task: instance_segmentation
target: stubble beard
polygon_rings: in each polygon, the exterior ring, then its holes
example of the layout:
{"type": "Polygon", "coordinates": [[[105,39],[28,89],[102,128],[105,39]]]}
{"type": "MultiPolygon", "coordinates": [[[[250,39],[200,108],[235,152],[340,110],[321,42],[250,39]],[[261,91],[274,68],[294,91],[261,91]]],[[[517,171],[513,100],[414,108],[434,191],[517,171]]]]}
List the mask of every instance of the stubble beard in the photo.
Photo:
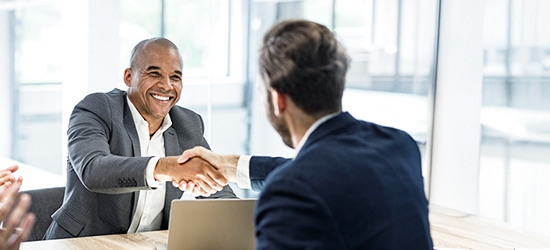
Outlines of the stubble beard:
{"type": "Polygon", "coordinates": [[[283,119],[278,117],[274,114],[274,108],[271,100],[271,96],[269,94],[268,97],[268,110],[266,111],[267,117],[269,121],[272,126],[278,133],[281,137],[283,141],[288,147],[293,148],[294,148],[293,143],[292,145],[291,135],[287,125],[283,119]]]}

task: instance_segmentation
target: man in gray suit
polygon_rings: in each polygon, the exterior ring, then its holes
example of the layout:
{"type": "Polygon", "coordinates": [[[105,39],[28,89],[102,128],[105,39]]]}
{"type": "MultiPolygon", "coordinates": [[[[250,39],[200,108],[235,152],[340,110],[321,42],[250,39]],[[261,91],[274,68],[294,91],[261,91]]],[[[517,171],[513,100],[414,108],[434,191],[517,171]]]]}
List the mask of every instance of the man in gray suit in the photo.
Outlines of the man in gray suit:
{"type": "MultiPolygon", "coordinates": [[[[182,181],[189,181],[190,185],[198,185],[194,189],[203,196],[197,198],[237,198],[227,183],[227,179],[208,163],[203,161],[198,164],[179,164],[176,159],[184,150],[197,146],[209,147],[203,136],[204,130],[203,122],[200,116],[192,111],[176,105],[180,97],[182,86],[182,60],[178,48],[169,39],[153,38],[138,43],[132,51],[130,66],[124,72],[124,82],[129,87],[127,91],[115,89],[107,93],[95,93],[89,95],[76,105],[71,115],[68,130],[68,146],[67,183],[63,205],[52,215],[53,221],[45,234],[43,239],[54,239],[96,235],[115,234],[167,229],[171,200],[181,198],[186,187],[179,189],[172,185],[166,185],[166,182],[178,183],[182,181]]],[[[195,197],[185,193],[191,200],[195,197]]]]}

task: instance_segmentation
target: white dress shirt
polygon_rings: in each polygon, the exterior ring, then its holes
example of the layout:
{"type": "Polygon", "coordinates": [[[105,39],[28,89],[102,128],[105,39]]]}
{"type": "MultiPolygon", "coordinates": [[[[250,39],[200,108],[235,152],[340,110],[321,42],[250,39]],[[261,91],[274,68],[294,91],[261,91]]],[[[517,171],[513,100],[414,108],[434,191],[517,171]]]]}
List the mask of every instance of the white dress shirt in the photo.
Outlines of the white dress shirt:
{"type": "MultiPolygon", "coordinates": [[[[247,189],[251,189],[250,174],[249,168],[251,156],[243,155],[239,157],[237,166],[237,170],[236,174],[237,184],[240,188],[247,189]]],[[[337,112],[322,117],[313,123],[308,129],[302,138],[298,143],[298,144],[295,148],[295,157],[299,152],[311,134],[322,124],[328,120],[342,113],[341,112],[337,112]]]]}
{"type": "Polygon", "coordinates": [[[129,106],[139,138],[141,152],[141,156],[155,156],[149,160],[145,174],[147,185],[153,189],[149,190],[141,190],[139,194],[138,202],[135,213],[130,226],[127,232],[132,233],[156,230],[160,229],[162,221],[162,211],[164,207],[165,193],[165,182],[159,182],[154,179],[153,175],[154,169],[160,157],[165,157],[165,151],[163,134],[172,124],[171,118],[168,114],[164,119],[162,124],[152,137],[150,137],[148,123],[141,115],[130,100],[127,97],[127,102],[129,106]]]}

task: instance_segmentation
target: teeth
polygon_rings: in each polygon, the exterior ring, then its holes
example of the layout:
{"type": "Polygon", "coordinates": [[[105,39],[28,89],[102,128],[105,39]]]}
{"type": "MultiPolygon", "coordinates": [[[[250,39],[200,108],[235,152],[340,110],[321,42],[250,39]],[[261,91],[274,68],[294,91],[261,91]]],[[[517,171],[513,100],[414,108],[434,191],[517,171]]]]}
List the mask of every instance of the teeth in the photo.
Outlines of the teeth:
{"type": "Polygon", "coordinates": [[[154,98],[162,101],[168,101],[169,99],[169,97],[167,97],[156,95],[152,95],[154,98]]]}

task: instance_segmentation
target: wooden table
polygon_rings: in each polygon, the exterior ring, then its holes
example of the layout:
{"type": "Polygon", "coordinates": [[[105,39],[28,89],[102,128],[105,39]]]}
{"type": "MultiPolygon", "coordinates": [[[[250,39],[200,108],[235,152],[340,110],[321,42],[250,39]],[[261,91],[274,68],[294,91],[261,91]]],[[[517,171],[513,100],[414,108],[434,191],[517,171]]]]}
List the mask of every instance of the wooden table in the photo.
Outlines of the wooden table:
{"type": "MultiPolygon", "coordinates": [[[[550,249],[550,237],[545,237],[538,235],[525,233],[502,222],[473,215],[469,215],[464,213],[434,205],[430,205],[430,212],[431,234],[436,248],[484,249],[482,250],[499,249],[530,248],[546,248],[550,249]]],[[[43,249],[76,250],[119,249],[156,249],[155,244],[165,244],[167,241],[167,231],[155,231],[153,232],[86,237],[69,239],[27,242],[22,243],[21,249],[38,250],[43,249]]]]}
{"type": "Polygon", "coordinates": [[[455,248],[488,250],[493,249],[506,249],[525,248],[550,249],[550,237],[545,237],[531,233],[523,232],[503,222],[474,215],[464,213],[431,204],[429,217],[430,221],[432,238],[436,248],[455,248]]]}
{"type": "Polygon", "coordinates": [[[167,230],[150,232],[129,234],[118,234],[99,236],[86,237],[66,239],[41,241],[25,242],[22,243],[20,249],[23,250],[27,249],[30,250],[83,250],[117,249],[127,249],[138,250],[143,249],[152,250],[156,249],[156,244],[166,244],[168,235],[167,230]]]}

